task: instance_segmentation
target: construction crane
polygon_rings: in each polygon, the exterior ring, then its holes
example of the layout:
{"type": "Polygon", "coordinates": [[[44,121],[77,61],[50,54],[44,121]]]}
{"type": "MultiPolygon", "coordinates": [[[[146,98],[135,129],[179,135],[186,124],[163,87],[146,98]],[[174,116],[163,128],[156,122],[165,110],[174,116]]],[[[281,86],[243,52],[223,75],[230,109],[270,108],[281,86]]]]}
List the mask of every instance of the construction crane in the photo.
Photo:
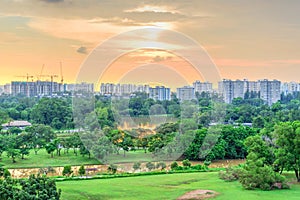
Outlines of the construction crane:
{"type": "Polygon", "coordinates": [[[46,64],[43,64],[41,69],[40,74],[37,75],[38,80],[42,80],[41,79],[45,65],[46,64]]]}
{"type": "Polygon", "coordinates": [[[21,77],[26,78],[26,96],[29,97],[30,96],[29,87],[28,82],[29,84],[29,80],[31,77],[32,81],[31,79],[32,83],[34,80],[33,81],[34,76],[27,74],[25,75],[27,76],[15,76],[17,77],[21,77]]]}
{"type": "Polygon", "coordinates": [[[54,74],[50,75],[41,75],[41,77],[50,77],[51,79],[50,93],[51,97],[53,93],[53,82],[54,78],[57,78],[59,76],[57,75],[54,74]]]}
{"type": "Polygon", "coordinates": [[[33,81],[34,76],[28,74],[25,76],[15,76],[17,77],[21,77],[26,78],[26,82],[29,82],[29,79],[32,78],[32,83],[33,81]]]}
{"type": "Polygon", "coordinates": [[[59,76],[57,75],[53,74],[55,75],[40,75],[40,77],[50,77],[51,81],[52,84],[55,77],[56,78],[59,76]]]}

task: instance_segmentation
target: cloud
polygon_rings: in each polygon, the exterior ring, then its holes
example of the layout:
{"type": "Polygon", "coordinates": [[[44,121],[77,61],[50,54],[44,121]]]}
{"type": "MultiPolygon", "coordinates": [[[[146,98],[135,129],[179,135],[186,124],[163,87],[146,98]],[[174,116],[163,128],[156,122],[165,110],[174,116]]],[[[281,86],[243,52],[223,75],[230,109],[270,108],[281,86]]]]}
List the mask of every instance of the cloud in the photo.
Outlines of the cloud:
{"type": "Polygon", "coordinates": [[[64,0],[41,0],[41,1],[49,3],[55,3],[64,2],[64,0]]]}
{"type": "Polygon", "coordinates": [[[87,54],[88,52],[87,53],[87,48],[83,46],[82,46],[78,48],[77,51],[79,53],[83,54],[87,54]]]}
{"type": "Polygon", "coordinates": [[[158,56],[153,57],[152,62],[161,62],[167,60],[171,60],[172,58],[172,56],[167,56],[167,57],[156,55],[158,56]]]}
{"type": "Polygon", "coordinates": [[[147,5],[146,5],[132,9],[124,10],[124,12],[131,13],[137,13],[135,12],[140,13],[147,12],[164,13],[173,13],[171,14],[180,13],[175,9],[170,7],[164,6],[147,5]]]}

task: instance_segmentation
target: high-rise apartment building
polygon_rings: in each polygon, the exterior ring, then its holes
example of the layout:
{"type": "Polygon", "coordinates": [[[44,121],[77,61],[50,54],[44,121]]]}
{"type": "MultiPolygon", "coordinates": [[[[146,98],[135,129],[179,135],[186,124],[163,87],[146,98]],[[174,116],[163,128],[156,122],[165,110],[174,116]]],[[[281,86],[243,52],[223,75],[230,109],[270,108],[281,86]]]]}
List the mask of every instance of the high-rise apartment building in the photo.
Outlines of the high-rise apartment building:
{"type": "Polygon", "coordinates": [[[268,105],[271,105],[279,100],[280,100],[280,96],[281,92],[280,87],[281,89],[281,82],[277,80],[270,81],[266,79],[264,79],[258,81],[260,90],[260,98],[265,101],[268,105]]]}
{"type": "Polygon", "coordinates": [[[42,81],[30,82],[12,81],[11,84],[11,94],[14,95],[18,95],[30,97],[39,96],[51,96],[55,93],[59,93],[61,88],[61,84],[56,82],[42,81]]]}
{"type": "Polygon", "coordinates": [[[151,98],[155,100],[159,100],[161,101],[166,100],[170,100],[171,98],[171,93],[170,88],[167,88],[163,86],[157,86],[155,87],[150,87],[149,90],[149,98],[151,98]]]}
{"type": "MultiPolygon", "coordinates": [[[[281,84],[280,81],[275,80],[271,81],[270,81],[266,79],[257,81],[257,82],[253,81],[243,80],[238,80],[234,81],[227,79],[222,80],[224,81],[219,82],[219,93],[223,95],[224,101],[227,103],[231,103],[234,98],[238,98],[239,97],[244,98],[246,92],[253,92],[260,93],[260,98],[265,101],[268,105],[270,105],[280,100],[280,96],[281,92],[280,88],[281,84]]],[[[296,86],[295,86],[291,89],[295,90],[296,86]]]]}
{"type": "Polygon", "coordinates": [[[93,83],[89,83],[81,82],[83,83],[67,84],[66,83],[65,91],[70,92],[89,92],[93,93],[94,91],[94,85],[93,83]]]}
{"type": "Polygon", "coordinates": [[[200,95],[203,92],[207,92],[211,93],[213,92],[212,83],[208,82],[204,82],[196,81],[193,83],[193,86],[196,94],[197,91],[200,95]]]}
{"type": "Polygon", "coordinates": [[[195,91],[194,87],[188,86],[183,86],[185,87],[177,88],[177,98],[181,101],[190,100],[195,99],[195,91]]]}
{"type": "Polygon", "coordinates": [[[285,95],[294,93],[295,92],[299,92],[300,90],[300,84],[296,82],[284,82],[286,83],[282,83],[281,86],[281,93],[284,93],[285,95]]]}

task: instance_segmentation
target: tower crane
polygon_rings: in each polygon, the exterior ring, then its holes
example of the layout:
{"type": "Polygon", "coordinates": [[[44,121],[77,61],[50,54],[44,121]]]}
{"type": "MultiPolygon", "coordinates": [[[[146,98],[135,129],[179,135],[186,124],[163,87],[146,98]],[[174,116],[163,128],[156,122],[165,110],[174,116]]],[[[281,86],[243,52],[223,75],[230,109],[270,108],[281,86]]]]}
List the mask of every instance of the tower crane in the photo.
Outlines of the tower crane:
{"type": "Polygon", "coordinates": [[[27,73],[26,76],[15,76],[17,77],[21,77],[26,78],[26,96],[29,97],[30,95],[28,83],[29,83],[29,79],[31,78],[33,83],[34,79],[33,81],[34,76],[30,75],[27,73]]]}

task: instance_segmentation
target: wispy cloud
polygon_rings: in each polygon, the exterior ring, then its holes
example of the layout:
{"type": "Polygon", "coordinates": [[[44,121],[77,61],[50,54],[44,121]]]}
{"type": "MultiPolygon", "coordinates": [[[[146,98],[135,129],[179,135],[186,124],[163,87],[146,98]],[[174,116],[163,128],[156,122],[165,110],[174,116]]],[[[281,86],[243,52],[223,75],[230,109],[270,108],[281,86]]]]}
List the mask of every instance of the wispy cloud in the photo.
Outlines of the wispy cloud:
{"type": "Polygon", "coordinates": [[[277,59],[271,60],[255,60],[237,59],[216,59],[213,61],[215,61],[217,65],[225,67],[229,66],[230,67],[234,66],[239,67],[268,67],[284,65],[295,65],[300,64],[300,60],[296,59],[276,60],[277,59]]]}
{"type": "Polygon", "coordinates": [[[124,12],[131,13],[141,13],[145,12],[149,13],[147,12],[162,13],[171,13],[173,14],[180,13],[180,12],[176,10],[176,9],[169,6],[163,6],[149,5],[146,5],[142,6],[131,9],[124,10],[124,12]]]}
{"type": "Polygon", "coordinates": [[[41,1],[49,3],[55,3],[64,2],[64,0],[39,0],[41,1]]]}
{"type": "Polygon", "coordinates": [[[85,54],[89,53],[87,51],[87,48],[83,46],[82,46],[77,49],[77,53],[85,54]]]}

